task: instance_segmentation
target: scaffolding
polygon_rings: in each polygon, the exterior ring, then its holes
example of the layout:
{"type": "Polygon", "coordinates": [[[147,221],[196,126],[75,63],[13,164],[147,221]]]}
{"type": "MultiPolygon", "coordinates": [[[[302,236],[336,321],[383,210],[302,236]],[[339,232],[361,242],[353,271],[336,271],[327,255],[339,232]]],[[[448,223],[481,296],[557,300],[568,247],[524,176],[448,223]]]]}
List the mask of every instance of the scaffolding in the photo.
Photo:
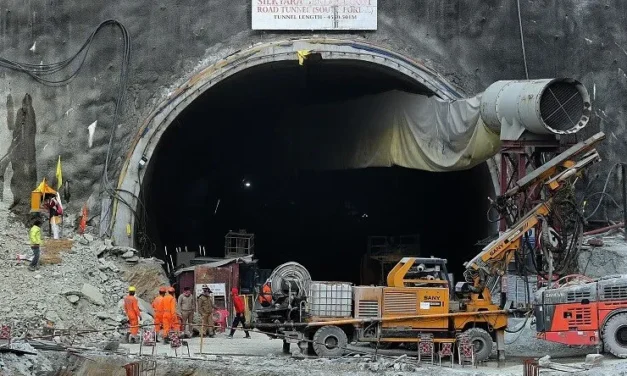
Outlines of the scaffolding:
{"type": "Polygon", "coordinates": [[[246,229],[240,229],[238,232],[230,231],[226,234],[225,239],[225,258],[233,258],[254,255],[254,234],[247,233],[246,229]]]}

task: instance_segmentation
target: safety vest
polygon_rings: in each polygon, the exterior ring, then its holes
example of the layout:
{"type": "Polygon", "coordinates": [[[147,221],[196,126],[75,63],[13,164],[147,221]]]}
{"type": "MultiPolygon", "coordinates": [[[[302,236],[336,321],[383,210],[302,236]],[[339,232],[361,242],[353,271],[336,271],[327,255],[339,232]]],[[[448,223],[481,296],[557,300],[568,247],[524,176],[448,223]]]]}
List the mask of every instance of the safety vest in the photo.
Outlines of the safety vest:
{"type": "Polygon", "coordinates": [[[269,283],[265,283],[262,288],[262,291],[258,298],[259,304],[260,302],[263,306],[268,305],[272,304],[272,291],[269,283]]]}

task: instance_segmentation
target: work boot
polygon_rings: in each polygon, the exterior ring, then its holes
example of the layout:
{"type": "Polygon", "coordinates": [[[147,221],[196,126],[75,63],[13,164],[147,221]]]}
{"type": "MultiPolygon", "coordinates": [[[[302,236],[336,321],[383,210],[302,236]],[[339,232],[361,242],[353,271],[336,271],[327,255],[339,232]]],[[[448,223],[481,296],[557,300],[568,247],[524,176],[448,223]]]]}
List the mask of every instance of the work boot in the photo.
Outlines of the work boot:
{"type": "Polygon", "coordinates": [[[35,271],[36,270],[35,267],[31,266],[29,266],[28,269],[30,271],[35,271]]]}
{"type": "Polygon", "coordinates": [[[226,338],[229,339],[233,339],[233,336],[231,335],[227,335],[226,338]]]}
{"type": "Polygon", "coordinates": [[[251,339],[251,337],[248,333],[244,338],[245,339],[251,339]]]}

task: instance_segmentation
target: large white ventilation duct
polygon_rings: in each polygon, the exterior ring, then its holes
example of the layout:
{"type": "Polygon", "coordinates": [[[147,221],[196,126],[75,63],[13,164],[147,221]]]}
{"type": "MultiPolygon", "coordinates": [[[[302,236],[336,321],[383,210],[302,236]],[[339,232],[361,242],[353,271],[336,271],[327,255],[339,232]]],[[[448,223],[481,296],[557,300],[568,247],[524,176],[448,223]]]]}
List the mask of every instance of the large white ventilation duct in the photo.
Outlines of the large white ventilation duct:
{"type": "Polygon", "coordinates": [[[312,104],[284,110],[281,123],[290,125],[285,147],[295,151],[294,162],[299,168],[322,169],[346,169],[397,165],[409,168],[431,171],[454,171],[467,169],[485,161],[499,152],[502,140],[539,139],[578,132],[589,122],[591,107],[589,96],[584,86],[574,79],[545,79],[518,81],[499,81],[489,86],[486,91],[469,98],[451,101],[434,96],[427,96],[399,91],[392,91],[339,102],[312,104]]]}
{"type": "Polygon", "coordinates": [[[518,140],[525,131],[535,134],[544,135],[560,135],[576,133],[586,126],[590,118],[591,108],[590,97],[585,87],[579,82],[573,79],[566,78],[553,79],[507,81],[498,81],[488,87],[481,96],[481,116],[486,125],[491,129],[500,133],[501,140],[518,140]]]}

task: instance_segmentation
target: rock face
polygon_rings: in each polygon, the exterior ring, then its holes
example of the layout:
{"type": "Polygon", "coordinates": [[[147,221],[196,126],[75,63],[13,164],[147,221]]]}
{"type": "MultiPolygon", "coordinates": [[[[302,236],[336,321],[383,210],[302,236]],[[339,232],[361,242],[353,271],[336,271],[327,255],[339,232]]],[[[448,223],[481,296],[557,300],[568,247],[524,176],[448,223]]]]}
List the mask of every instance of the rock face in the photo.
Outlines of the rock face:
{"type": "Polygon", "coordinates": [[[620,235],[606,236],[602,238],[603,246],[586,247],[581,250],[579,256],[579,265],[580,273],[593,278],[597,278],[610,275],[623,274],[627,268],[627,245],[622,234],[620,235]]]}
{"type": "Polygon", "coordinates": [[[105,305],[105,302],[102,293],[95,287],[89,284],[85,283],[81,289],[81,293],[86,299],[94,304],[101,306],[105,305]]]}
{"type": "MultiPolygon", "coordinates": [[[[15,116],[15,121],[7,124],[13,127],[8,130],[13,132],[12,143],[9,152],[14,173],[11,182],[11,189],[14,199],[12,205],[21,213],[26,213],[22,210],[29,204],[23,199],[30,196],[29,192],[35,187],[37,180],[37,162],[36,155],[37,151],[35,142],[37,131],[36,118],[31,95],[26,94],[23,98],[21,107],[18,109],[16,114],[12,114],[12,106],[8,106],[7,113],[8,118],[15,116]]],[[[4,176],[9,159],[3,157],[0,166],[0,175],[4,176]]],[[[0,181],[4,182],[4,177],[0,181]]],[[[11,100],[7,97],[7,101],[11,100]]]]}

